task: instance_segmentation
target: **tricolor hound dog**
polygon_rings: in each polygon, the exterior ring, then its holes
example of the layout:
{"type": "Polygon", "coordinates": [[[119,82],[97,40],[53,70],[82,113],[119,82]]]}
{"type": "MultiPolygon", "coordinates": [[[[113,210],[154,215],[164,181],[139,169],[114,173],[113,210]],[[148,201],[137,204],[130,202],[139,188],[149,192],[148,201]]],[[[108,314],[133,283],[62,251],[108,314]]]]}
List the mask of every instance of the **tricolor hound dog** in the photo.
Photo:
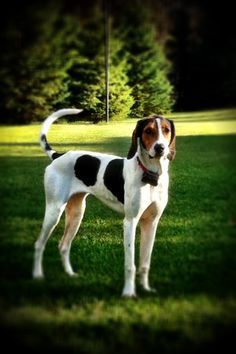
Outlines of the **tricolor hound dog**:
{"type": "Polygon", "coordinates": [[[49,126],[62,115],[77,114],[82,110],[74,109],[63,109],[54,113],[45,120],[40,135],[40,144],[52,161],[45,171],[45,182],[46,204],[45,216],[40,235],[35,245],[33,275],[36,279],[43,277],[42,261],[45,245],[65,209],[66,218],[65,231],[59,246],[63,264],[65,271],[72,277],[74,273],[70,261],[70,250],[72,241],[78,230],[84,214],[87,194],[92,194],[111,208],[124,214],[124,224],[125,279],[123,291],[123,296],[132,297],[136,295],[135,280],[136,269],[135,264],[135,239],[136,227],[140,221],[141,234],[139,276],[141,286],[147,291],[151,291],[148,278],[152,252],[157,226],[168,200],[168,187],[169,181],[168,170],[169,160],[173,160],[175,153],[175,130],[173,122],[160,116],[154,115],[138,121],[132,136],[132,142],[127,158],[98,153],[81,151],[70,151],[64,154],[60,154],[53,150],[48,143],[46,136],[49,126]]]}

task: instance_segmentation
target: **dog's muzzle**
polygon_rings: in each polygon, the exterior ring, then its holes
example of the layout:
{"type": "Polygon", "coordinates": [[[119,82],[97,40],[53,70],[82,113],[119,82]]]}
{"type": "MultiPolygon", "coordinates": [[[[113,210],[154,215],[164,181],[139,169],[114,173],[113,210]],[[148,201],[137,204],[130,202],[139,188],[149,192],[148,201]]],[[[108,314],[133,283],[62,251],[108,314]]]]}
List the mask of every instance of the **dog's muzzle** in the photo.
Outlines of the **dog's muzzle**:
{"type": "Polygon", "coordinates": [[[154,147],[156,157],[162,157],[164,154],[165,148],[166,147],[162,144],[157,143],[154,147]]]}

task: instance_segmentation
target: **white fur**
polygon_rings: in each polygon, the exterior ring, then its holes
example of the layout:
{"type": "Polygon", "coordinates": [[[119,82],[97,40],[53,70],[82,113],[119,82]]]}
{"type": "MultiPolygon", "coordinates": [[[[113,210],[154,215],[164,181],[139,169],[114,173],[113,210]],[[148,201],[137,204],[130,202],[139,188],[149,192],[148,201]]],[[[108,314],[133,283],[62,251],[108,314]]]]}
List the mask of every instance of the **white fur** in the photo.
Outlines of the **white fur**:
{"type": "MultiPolygon", "coordinates": [[[[70,275],[75,275],[69,259],[71,243],[78,230],[84,214],[86,196],[91,193],[112,209],[124,214],[124,242],[125,264],[125,281],[122,296],[132,297],[136,295],[135,278],[136,274],[135,259],[135,236],[138,223],[140,223],[141,231],[140,260],[139,269],[140,283],[146,291],[151,291],[148,278],[151,260],[151,256],[158,222],[168,201],[168,186],[169,182],[168,169],[169,162],[167,158],[168,150],[168,144],[161,132],[160,123],[157,118],[157,126],[159,130],[159,140],[154,142],[153,146],[157,143],[164,143],[166,148],[164,156],[159,159],[155,158],[151,159],[147,156],[153,151],[145,152],[139,145],[136,153],[132,159],[124,159],[123,177],[125,182],[124,186],[125,194],[124,204],[118,201],[116,197],[105,187],[103,177],[107,164],[112,160],[120,157],[92,152],[71,151],[54,160],[45,170],[45,182],[46,204],[45,217],[40,235],[35,245],[33,276],[37,278],[43,277],[42,259],[45,246],[47,241],[58,222],[71,197],[78,196],[78,208],[69,213],[64,236],[59,246],[63,264],[66,272],[70,275]],[[94,156],[100,159],[101,163],[96,184],[88,187],[74,175],[74,167],[76,160],[84,154],[94,156]],[[143,172],[137,162],[137,155],[152,172],[159,171],[160,176],[156,187],[141,182],[143,172]]],[[[51,123],[64,114],[76,113],[80,110],[64,110],[53,114],[44,122],[41,134],[46,134],[51,123]]],[[[47,154],[51,157],[54,150],[50,150],[47,154]]]]}
{"type": "MultiPolygon", "coordinates": [[[[68,109],[62,109],[57,111],[53,113],[46,119],[42,125],[42,128],[40,132],[40,137],[39,142],[42,148],[45,150],[45,147],[41,139],[41,136],[44,135],[46,136],[48,132],[48,130],[52,123],[54,122],[61,117],[67,115],[73,115],[82,112],[82,109],[76,109],[70,108],[68,109]]],[[[51,150],[49,151],[45,151],[51,159],[53,153],[55,153],[55,150],[51,150]]]]}

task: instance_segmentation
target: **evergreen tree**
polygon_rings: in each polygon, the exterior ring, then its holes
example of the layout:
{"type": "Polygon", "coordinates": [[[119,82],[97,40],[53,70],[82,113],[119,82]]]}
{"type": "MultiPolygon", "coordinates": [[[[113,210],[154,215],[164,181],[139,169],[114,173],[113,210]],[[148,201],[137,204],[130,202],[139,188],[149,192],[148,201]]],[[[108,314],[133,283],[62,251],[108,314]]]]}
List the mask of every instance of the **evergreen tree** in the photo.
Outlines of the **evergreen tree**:
{"type": "MultiPolygon", "coordinates": [[[[96,122],[105,119],[105,59],[104,55],[105,51],[104,34],[104,19],[102,14],[99,10],[85,26],[81,34],[81,38],[82,45],[80,53],[72,58],[68,72],[70,78],[69,81],[70,101],[72,105],[77,105],[84,109],[84,116],[96,122]]],[[[122,42],[112,33],[110,40],[110,100],[109,104],[110,112],[110,118],[113,120],[124,119],[129,115],[133,100],[131,94],[131,90],[128,85],[127,66],[127,55],[124,54],[122,42]]]]}
{"type": "Polygon", "coordinates": [[[69,85],[70,78],[68,72],[72,58],[78,55],[80,48],[80,35],[81,31],[76,17],[69,15],[64,15],[61,19],[59,13],[55,14],[54,19],[49,22],[44,22],[40,37],[34,46],[30,48],[29,58],[27,63],[30,70],[30,80],[28,80],[28,88],[31,93],[27,95],[29,107],[34,110],[37,119],[42,119],[53,110],[68,106],[70,94],[69,85]]]}
{"type": "MultiPolygon", "coordinates": [[[[57,23],[59,16],[59,8],[55,8],[51,16],[46,16],[44,11],[38,11],[33,20],[26,24],[25,31],[26,33],[29,29],[33,32],[32,41],[22,46],[21,51],[12,54],[12,66],[5,66],[6,71],[3,76],[3,87],[7,89],[7,96],[5,99],[5,105],[4,109],[8,111],[11,116],[18,120],[19,123],[29,122],[33,120],[44,119],[49,112],[63,104],[68,94],[66,78],[66,62],[63,61],[63,48],[61,44],[60,32],[57,27],[57,23]]],[[[24,36],[24,30],[21,35],[24,36]]]]}
{"type": "MultiPolygon", "coordinates": [[[[29,122],[33,120],[42,120],[51,112],[62,107],[73,106],[84,109],[84,114],[79,116],[96,122],[105,118],[105,69],[104,14],[95,6],[90,12],[90,18],[85,17],[77,12],[65,11],[60,2],[50,2],[41,9],[34,11],[34,4],[30,5],[28,12],[31,16],[24,14],[26,19],[25,23],[18,21],[14,32],[11,24],[7,32],[3,54],[1,60],[3,64],[0,73],[1,84],[0,89],[1,98],[0,107],[5,117],[20,122],[29,122]],[[15,52],[9,44],[13,38],[16,44],[21,40],[15,52]],[[49,12],[51,16],[45,16],[45,12],[49,12]]],[[[132,18],[126,15],[126,22],[123,28],[112,28],[110,38],[110,119],[123,119],[129,116],[143,116],[153,112],[163,112],[169,110],[172,103],[171,96],[172,88],[167,78],[168,66],[162,49],[157,44],[153,27],[147,23],[147,19],[141,11],[135,13],[131,10],[132,18]]]]}
{"type": "Polygon", "coordinates": [[[123,48],[124,46],[121,40],[116,37],[111,36],[110,43],[110,115],[112,120],[121,120],[130,116],[131,112],[131,108],[134,103],[132,95],[132,91],[128,83],[127,67],[128,67],[127,59],[128,55],[124,52],[123,48]]]}
{"type": "Polygon", "coordinates": [[[128,73],[129,77],[129,83],[132,88],[132,94],[135,102],[132,108],[132,114],[135,116],[144,116],[153,113],[164,113],[170,110],[174,102],[172,96],[173,87],[168,79],[168,74],[170,66],[165,56],[163,48],[157,43],[156,36],[156,32],[153,25],[151,23],[149,17],[148,9],[141,6],[137,12],[133,8],[129,8],[123,25],[124,27],[124,37],[126,45],[126,49],[129,53],[129,60],[130,68],[128,73]]]}
{"type": "Polygon", "coordinates": [[[104,69],[104,58],[103,37],[101,17],[99,11],[97,14],[93,14],[92,19],[84,23],[80,36],[81,46],[79,51],[77,47],[74,48],[74,54],[72,55],[68,64],[68,73],[69,77],[68,84],[68,88],[70,93],[70,97],[69,99],[70,105],[74,105],[84,109],[83,115],[88,119],[98,121],[102,119],[104,115],[103,109],[104,107],[103,101],[104,95],[104,82],[102,82],[102,76],[104,69]]]}

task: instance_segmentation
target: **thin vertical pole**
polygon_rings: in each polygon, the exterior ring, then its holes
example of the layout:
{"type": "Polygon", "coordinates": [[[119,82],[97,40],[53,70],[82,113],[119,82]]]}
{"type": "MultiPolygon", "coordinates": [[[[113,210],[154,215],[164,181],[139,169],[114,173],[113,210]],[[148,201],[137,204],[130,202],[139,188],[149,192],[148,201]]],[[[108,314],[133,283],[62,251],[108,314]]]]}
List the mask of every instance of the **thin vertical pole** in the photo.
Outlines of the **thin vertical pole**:
{"type": "Polygon", "coordinates": [[[105,94],[106,104],[106,122],[109,122],[109,45],[110,47],[109,39],[110,35],[109,12],[109,0],[104,0],[105,21],[105,90],[106,96],[105,94]]]}

